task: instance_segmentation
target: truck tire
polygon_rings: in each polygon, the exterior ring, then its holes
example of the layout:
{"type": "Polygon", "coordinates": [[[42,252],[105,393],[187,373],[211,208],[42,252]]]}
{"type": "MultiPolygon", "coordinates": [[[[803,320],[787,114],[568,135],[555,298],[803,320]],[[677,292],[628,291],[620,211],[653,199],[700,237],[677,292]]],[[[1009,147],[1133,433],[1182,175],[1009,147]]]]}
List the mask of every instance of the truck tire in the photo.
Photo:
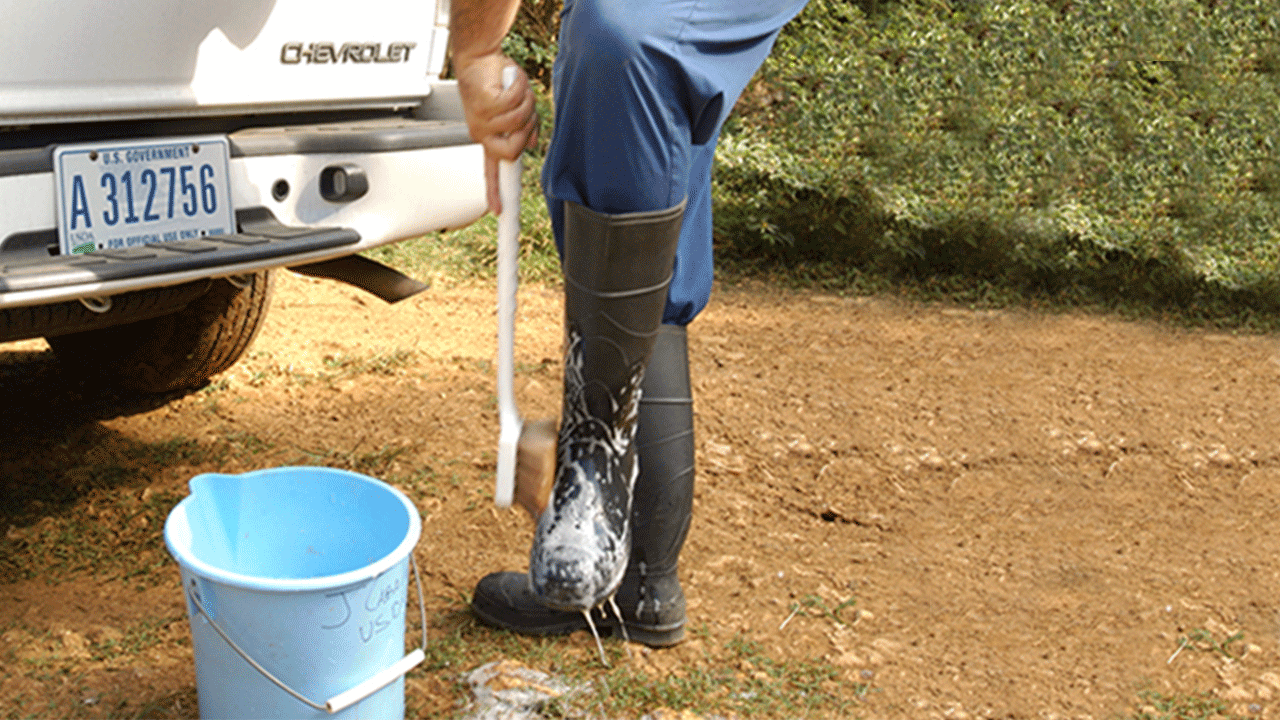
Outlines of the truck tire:
{"type": "Polygon", "coordinates": [[[212,281],[206,279],[184,284],[124,293],[112,297],[109,309],[104,312],[94,312],[77,300],[44,305],[15,307],[0,310],[0,342],[84,332],[148,319],[177,312],[205,293],[212,281]]]}
{"type": "Polygon", "coordinates": [[[66,369],[81,376],[91,376],[120,387],[140,392],[155,393],[194,389],[205,384],[210,377],[231,367],[251,344],[266,316],[272,285],[271,271],[260,271],[235,284],[225,279],[213,281],[206,293],[175,313],[124,325],[44,338],[66,369]]]}

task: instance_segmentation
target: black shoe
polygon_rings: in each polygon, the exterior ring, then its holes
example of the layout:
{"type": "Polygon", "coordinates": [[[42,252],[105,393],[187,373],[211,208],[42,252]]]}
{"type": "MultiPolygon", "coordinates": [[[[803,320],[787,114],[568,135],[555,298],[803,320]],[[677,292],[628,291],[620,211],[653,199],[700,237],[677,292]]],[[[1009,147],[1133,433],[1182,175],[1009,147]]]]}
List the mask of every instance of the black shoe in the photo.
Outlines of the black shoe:
{"type": "MultiPolygon", "coordinates": [[[[477,584],[471,604],[472,611],[480,621],[490,626],[534,636],[565,635],[590,628],[582,613],[552,609],[540,603],[529,588],[528,574],[515,572],[498,572],[486,576],[477,584]]],[[[668,647],[683,641],[685,619],[683,594],[668,599],[663,605],[665,618],[652,613],[646,618],[638,617],[634,612],[641,604],[628,602],[628,582],[624,579],[616,597],[629,640],[653,647],[668,647]]],[[[602,634],[620,635],[618,619],[607,606],[590,611],[596,628],[602,634]]]]}

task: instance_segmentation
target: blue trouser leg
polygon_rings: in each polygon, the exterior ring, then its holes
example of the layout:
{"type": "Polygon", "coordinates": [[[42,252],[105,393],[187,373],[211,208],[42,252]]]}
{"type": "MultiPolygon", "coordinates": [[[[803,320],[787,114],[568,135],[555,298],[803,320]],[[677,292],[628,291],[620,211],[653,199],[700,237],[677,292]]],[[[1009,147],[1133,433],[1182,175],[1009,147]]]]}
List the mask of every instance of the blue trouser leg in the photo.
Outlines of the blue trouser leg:
{"type": "Polygon", "coordinates": [[[555,127],[543,172],[543,184],[558,246],[563,253],[564,202],[575,202],[599,213],[614,214],[665,209],[688,200],[663,322],[685,325],[707,305],[712,283],[711,166],[719,130],[742,90],[771,50],[780,28],[803,8],[803,0],[566,0],[562,17],[560,45],[553,72],[556,113],[555,127]]]}

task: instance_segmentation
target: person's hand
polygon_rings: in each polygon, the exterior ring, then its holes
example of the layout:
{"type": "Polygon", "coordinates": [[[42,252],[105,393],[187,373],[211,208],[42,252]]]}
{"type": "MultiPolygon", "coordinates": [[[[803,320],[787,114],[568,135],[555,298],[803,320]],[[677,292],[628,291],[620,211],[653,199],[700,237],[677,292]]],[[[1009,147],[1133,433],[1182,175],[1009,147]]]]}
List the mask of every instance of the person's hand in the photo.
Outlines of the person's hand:
{"type": "Polygon", "coordinates": [[[535,98],[526,74],[518,68],[515,81],[510,88],[502,89],[502,69],[512,62],[500,54],[494,54],[459,60],[456,64],[456,74],[466,119],[472,139],[484,146],[487,199],[489,210],[495,214],[502,212],[497,180],[499,160],[515,160],[524,149],[532,147],[536,141],[539,121],[535,107],[535,98]]]}

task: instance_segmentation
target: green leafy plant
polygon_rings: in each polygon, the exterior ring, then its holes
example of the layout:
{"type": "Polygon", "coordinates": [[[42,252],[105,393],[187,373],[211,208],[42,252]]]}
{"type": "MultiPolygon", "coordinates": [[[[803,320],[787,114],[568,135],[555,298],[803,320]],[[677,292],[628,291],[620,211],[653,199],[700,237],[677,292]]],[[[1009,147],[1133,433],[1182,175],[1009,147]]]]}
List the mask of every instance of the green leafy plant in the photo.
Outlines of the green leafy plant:
{"type": "Polygon", "coordinates": [[[1165,695],[1154,691],[1141,691],[1139,695],[1143,707],[1130,717],[1134,720],[1231,720],[1238,717],[1230,712],[1226,703],[1205,693],[1192,695],[1186,694],[1165,695]]]}
{"type": "Polygon", "coordinates": [[[1209,630],[1201,628],[1192,631],[1181,637],[1177,648],[1168,661],[1172,662],[1184,649],[1191,649],[1218,654],[1227,659],[1233,660],[1239,658],[1242,653],[1233,652],[1230,646],[1234,643],[1241,641],[1245,634],[1241,631],[1234,634],[1219,642],[1209,630]]]}
{"type": "Polygon", "coordinates": [[[1280,86],[1274,41],[1280,21],[1260,3],[1137,2],[1051,3],[1029,0],[1007,3],[918,0],[866,8],[838,0],[814,0],[782,37],[722,138],[719,154],[717,233],[729,255],[806,262],[836,260],[874,270],[923,276],[947,272],[1054,292],[1086,276],[1112,292],[1171,296],[1186,304],[1204,287],[1272,294],[1280,285],[1280,130],[1280,86]]]}
{"type": "Polygon", "coordinates": [[[781,624],[780,629],[784,628],[793,619],[798,616],[822,618],[828,619],[838,625],[843,625],[847,622],[840,614],[843,610],[856,604],[856,598],[848,598],[838,603],[834,608],[830,608],[819,595],[809,594],[790,604],[788,617],[781,624]]]}
{"type": "Polygon", "coordinates": [[[551,70],[558,47],[558,37],[561,3],[550,0],[527,0],[521,4],[512,30],[504,40],[503,52],[523,67],[532,78],[548,89],[551,85],[551,70]]]}

